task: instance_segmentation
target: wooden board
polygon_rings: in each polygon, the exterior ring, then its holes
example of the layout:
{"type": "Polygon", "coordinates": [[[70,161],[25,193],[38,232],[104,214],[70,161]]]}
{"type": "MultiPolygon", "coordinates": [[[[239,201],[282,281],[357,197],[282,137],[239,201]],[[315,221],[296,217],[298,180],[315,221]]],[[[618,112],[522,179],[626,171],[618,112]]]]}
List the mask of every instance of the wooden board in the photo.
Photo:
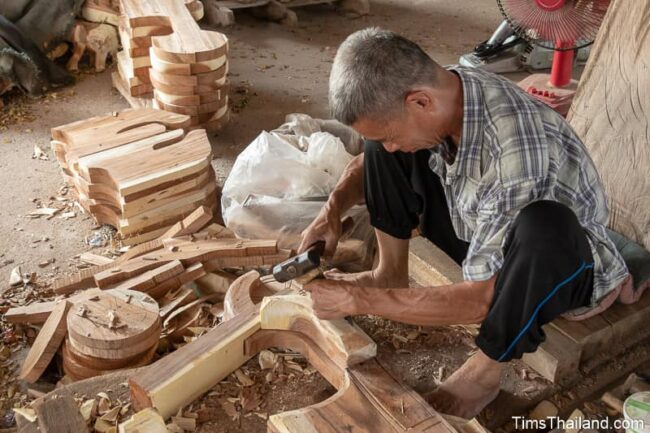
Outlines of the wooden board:
{"type": "Polygon", "coordinates": [[[33,383],[38,380],[49,364],[64,339],[66,331],[66,316],[71,305],[68,301],[63,300],[56,305],[44,324],[36,338],[23,364],[19,377],[28,382],[33,383]]]}
{"type": "Polygon", "coordinates": [[[460,266],[435,245],[425,238],[420,236],[411,239],[409,243],[409,277],[420,286],[426,287],[446,285],[463,281],[462,270],[460,266]]]}
{"type": "Polygon", "coordinates": [[[573,382],[578,376],[578,368],[580,364],[581,352],[581,347],[554,327],[547,325],[543,327],[547,340],[543,342],[534,353],[526,353],[522,358],[523,361],[544,377],[553,383],[566,384],[573,382]]]}

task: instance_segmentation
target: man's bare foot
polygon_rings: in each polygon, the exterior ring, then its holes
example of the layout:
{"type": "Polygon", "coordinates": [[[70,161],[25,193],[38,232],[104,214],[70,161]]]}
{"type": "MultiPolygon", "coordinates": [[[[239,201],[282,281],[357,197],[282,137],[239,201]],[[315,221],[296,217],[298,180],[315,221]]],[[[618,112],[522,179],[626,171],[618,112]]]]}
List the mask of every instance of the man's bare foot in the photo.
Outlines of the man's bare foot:
{"type": "Polygon", "coordinates": [[[435,390],[424,397],[438,411],[447,414],[469,419],[473,418],[499,394],[502,364],[486,356],[481,350],[473,355],[456,371],[435,390]]]}
{"type": "Polygon", "coordinates": [[[408,287],[408,275],[406,269],[402,272],[392,272],[382,271],[377,268],[370,271],[355,273],[344,273],[337,269],[333,269],[325,272],[324,275],[327,279],[339,281],[343,281],[361,287],[388,288],[393,288],[408,287]]]}

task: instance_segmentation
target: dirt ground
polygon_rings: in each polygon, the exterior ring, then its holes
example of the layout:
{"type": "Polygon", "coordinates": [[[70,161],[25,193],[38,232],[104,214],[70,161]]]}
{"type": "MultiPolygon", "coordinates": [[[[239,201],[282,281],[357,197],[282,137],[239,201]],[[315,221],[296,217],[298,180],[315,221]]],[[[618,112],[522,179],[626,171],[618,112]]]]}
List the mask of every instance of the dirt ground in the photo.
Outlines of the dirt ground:
{"type": "MultiPolygon", "coordinates": [[[[233,115],[229,125],[211,138],[215,157],[213,164],[220,184],[224,181],[236,156],[260,131],[272,129],[282,123],[286,114],[299,112],[318,117],[327,117],[327,84],[330,67],[337,46],[350,32],[370,26],[379,26],[397,31],[421,44],[428,53],[441,64],[456,63],[459,55],[471,51],[474,46],[488,37],[502,19],[493,0],[452,1],[434,0],[371,0],[371,15],[355,19],[343,16],[327,5],[296,9],[300,23],[293,28],[258,20],[244,13],[237,13],[237,25],[224,30],[231,42],[230,74],[233,115]]],[[[110,72],[116,69],[114,65],[102,74],[81,73],[75,86],[63,89],[45,98],[12,108],[24,110],[23,117],[27,119],[0,129],[0,289],[5,286],[12,268],[21,265],[23,272],[37,272],[40,278],[46,279],[75,267],[78,262],[74,257],[92,249],[85,240],[98,230],[91,218],[72,207],[77,216],[67,219],[57,216],[51,219],[26,217],[39,204],[56,204],[63,185],[55,159],[49,150],[50,127],[126,108],[128,104],[110,86],[110,72]],[[46,150],[50,160],[32,159],[35,145],[46,150]]],[[[472,337],[466,329],[441,329],[421,330],[389,322],[366,318],[359,323],[378,343],[380,360],[417,391],[425,391],[434,387],[437,380],[446,378],[472,350],[472,337]]],[[[324,399],[335,391],[317,374],[306,374],[296,370],[265,386],[263,405],[238,416],[229,415],[219,400],[228,397],[235,399],[239,390],[229,378],[200,402],[211,408],[211,421],[202,425],[200,431],[217,433],[234,432],[264,432],[268,414],[304,406],[324,399]]],[[[539,377],[524,375],[526,380],[518,380],[516,386],[534,396],[539,377]]],[[[513,378],[522,377],[521,365],[508,369],[506,391],[514,393],[513,378]]],[[[252,376],[262,376],[255,357],[245,368],[252,376]]]]}

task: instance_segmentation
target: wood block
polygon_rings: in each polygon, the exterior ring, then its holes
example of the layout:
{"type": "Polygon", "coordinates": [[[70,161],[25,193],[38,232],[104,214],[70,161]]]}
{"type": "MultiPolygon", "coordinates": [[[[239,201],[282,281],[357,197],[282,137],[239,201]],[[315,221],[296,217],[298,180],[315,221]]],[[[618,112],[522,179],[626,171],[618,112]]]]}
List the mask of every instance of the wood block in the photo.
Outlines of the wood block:
{"type": "Polygon", "coordinates": [[[611,345],[614,344],[614,335],[612,327],[604,318],[599,315],[580,321],[569,321],[560,317],[554,320],[550,325],[572,340],[573,342],[581,347],[581,361],[587,360],[598,354],[611,349],[611,345]]]}
{"type": "Polygon", "coordinates": [[[113,262],[113,259],[103,256],[98,255],[90,252],[85,252],[81,254],[80,259],[83,263],[94,265],[105,265],[113,262]]]}
{"type": "Polygon", "coordinates": [[[66,393],[53,396],[46,396],[33,401],[32,406],[36,413],[39,429],[41,433],[79,433],[88,432],[88,428],[71,393],[66,393]]]}
{"type": "Polygon", "coordinates": [[[409,247],[409,276],[418,284],[423,287],[446,285],[463,281],[462,270],[460,266],[435,245],[423,237],[416,237],[410,240],[409,247]]]}
{"type": "Polygon", "coordinates": [[[170,104],[178,106],[196,106],[208,103],[218,102],[221,97],[220,90],[200,95],[177,95],[165,93],[158,90],[154,90],[154,98],[159,101],[165,104],[170,104]]]}
{"type": "Polygon", "coordinates": [[[87,0],[81,10],[81,14],[84,19],[91,22],[102,23],[107,23],[115,26],[119,26],[119,10],[113,8],[110,1],[105,0],[87,0]]]}
{"type": "Polygon", "coordinates": [[[64,339],[66,331],[66,316],[71,305],[68,301],[63,300],[56,305],[44,324],[36,338],[23,364],[19,377],[28,382],[33,383],[38,380],[49,364],[64,339]]]}
{"type": "Polygon", "coordinates": [[[577,344],[554,327],[546,325],[543,328],[546,335],[546,341],[539,346],[536,352],[523,354],[522,360],[544,377],[550,381],[557,384],[567,384],[574,380],[578,374],[578,369],[581,357],[581,346],[577,344]]]}
{"type": "MultiPolygon", "coordinates": [[[[613,333],[613,340],[619,349],[628,347],[634,344],[650,334],[650,326],[648,326],[648,319],[650,312],[650,294],[647,290],[636,304],[627,305],[616,303],[599,315],[611,325],[613,333]]],[[[617,349],[614,347],[610,347],[610,350],[617,349]]]]}
{"type": "MultiPolygon", "coordinates": [[[[5,314],[4,318],[11,323],[23,323],[40,324],[45,322],[52,312],[58,303],[58,301],[51,301],[47,302],[38,302],[22,307],[17,307],[9,309],[5,314]]],[[[66,301],[70,302],[73,305],[78,302],[101,293],[99,289],[95,288],[91,288],[67,298],[66,301]]]]}
{"type": "Polygon", "coordinates": [[[226,81],[225,68],[221,68],[213,71],[190,75],[176,75],[167,73],[163,73],[154,69],[150,69],[149,74],[150,77],[155,86],[157,82],[170,86],[183,86],[187,87],[208,86],[215,87],[224,85],[226,81]]]}

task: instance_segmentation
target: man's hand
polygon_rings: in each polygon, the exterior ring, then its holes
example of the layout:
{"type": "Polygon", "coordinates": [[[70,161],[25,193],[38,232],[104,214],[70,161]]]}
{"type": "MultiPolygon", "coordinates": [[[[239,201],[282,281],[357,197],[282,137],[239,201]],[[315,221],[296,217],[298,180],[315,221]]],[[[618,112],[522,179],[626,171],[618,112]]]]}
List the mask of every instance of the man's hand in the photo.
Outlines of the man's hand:
{"type": "Polygon", "coordinates": [[[298,253],[301,253],[318,241],[325,241],[324,257],[329,257],[333,256],[342,233],[342,226],[340,214],[332,209],[327,203],[313,222],[303,231],[301,244],[298,249],[298,253]]]}
{"type": "Polygon", "coordinates": [[[304,289],[311,292],[314,312],[318,318],[328,320],[338,319],[355,314],[355,302],[354,295],[356,287],[346,282],[321,279],[310,282],[304,289]]]}

